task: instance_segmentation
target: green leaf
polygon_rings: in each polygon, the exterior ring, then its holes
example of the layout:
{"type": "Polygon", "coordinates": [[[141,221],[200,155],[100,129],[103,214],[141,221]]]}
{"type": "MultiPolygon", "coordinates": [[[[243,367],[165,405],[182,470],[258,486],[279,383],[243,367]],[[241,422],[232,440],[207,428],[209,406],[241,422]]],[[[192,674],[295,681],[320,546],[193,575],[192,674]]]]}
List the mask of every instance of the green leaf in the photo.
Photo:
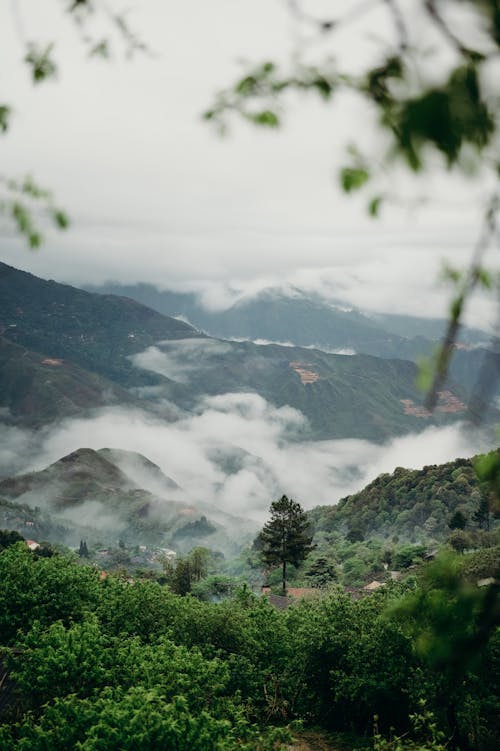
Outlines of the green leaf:
{"type": "Polygon", "coordinates": [[[11,206],[11,211],[12,217],[16,223],[19,231],[23,234],[30,234],[32,224],[31,220],[31,216],[29,212],[24,205],[18,202],[14,202],[11,206]]]}
{"type": "Polygon", "coordinates": [[[427,90],[421,96],[409,99],[397,105],[394,101],[389,102],[383,123],[392,129],[402,153],[413,170],[418,171],[423,167],[422,152],[426,145],[432,145],[445,156],[448,166],[452,166],[458,162],[463,144],[472,144],[479,152],[488,145],[495,130],[495,121],[486,104],[482,99],[480,81],[477,69],[477,63],[469,62],[468,64],[454,69],[444,86],[427,90]]]}
{"type": "Polygon", "coordinates": [[[96,44],[91,48],[89,52],[89,56],[95,56],[100,57],[104,59],[110,59],[110,52],[108,40],[104,39],[96,44]]]}
{"type": "Polygon", "coordinates": [[[28,208],[23,204],[17,201],[13,201],[10,207],[11,215],[18,229],[19,233],[25,236],[31,249],[37,248],[42,244],[43,238],[41,234],[36,228],[33,222],[32,215],[28,208]]]}
{"type": "Polygon", "coordinates": [[[364,168],[359,167],[357,168],[343,168],[340,173],[340,179],[343,190],[348,193],[358,190],[369,180],[370,176],[369,172],[364,168]]]}
{"type": "Polygon", "coordinates": [[[63,211],[59,209],[54,209],[52,212],[52,217],[56,226],[60,229],[66,229],[70,226],[70,221],[68,215],[63,211]]]}
{"type": "Polygon", "coordinates": [[[500,478],[500,455],[497,451],[477,457],[474,463],[474,466],[478,479],[483,482],[492,482],[500,478]]]}
{"type": "Polygon", "coordinates": [[[246,117],[257,125],[261,125],[265,127],[275,128],[279,127],[280,123],[279,118],[277,114],[270,110],[266,110],[256,113],[246,113],[246,117]]]}
{"type": "Polygon", "coordinates": [[[492,276],[490,272],[483,268],[478,268],[475,273],[476,279],[479,285],[486,289],[491,289],[493,285],[493,281],[492,276]]]}
{"type": "Polygon", "coordinates": [[[4,105],[0,105],[0,132],[5,132],[8,130],[11,111],[10,107],[4,105]]]}
{"type": "Polygon", "coordinates": [[[41,245],[43,241],[43,237],[39,232],[33,231],[35,232],[31,232],[28,236],[28,240],[30,248],[35,249],[41,246],[41,245]]]}
{"type": "Polygon", "coordinates": [[[317,89],[322,98],[326,100],[330,98],[333,88],[330,82],[324,77],[319,76],[312,81],[312,86],[317,89]]]}
{"type": "Polygon", "coordinates": [[[375,218],[379,216],[380,208],[383,201],[383,196],[374,196],[370,201],[368,205],[368,211],[370,216],[375,218]]]}
{"type": "Polygon", "coordinates": [[[52,194],[49,190],[42,188],[34,182],[33,178],[29,175],[26,175],[19,187],[20,190],[27,195],[36,200],[45,199],[50,199],[52,194]]]}
{"type": "Polygon", "coordinates": [[[434,378],[435,370],[435,364],[432,358],[423,358],[418,360],[418,371],[416,381],[417,388],[423,392],[428,392],[431,387],[434,378]]]}
{"type": "Polygon", "coordinates": [[[28,52],[24,59],[31,68],[33,82],[36,84],[41,82],[48,78],[56,76],[57,71],[57,67],[51,56],[53,43],[44,48],[38,48],[35,44],[30,44],[28,52]]]}
{"type": "Polygon", "coordinates": [[[250,75],[242,79],[236,84],[235,88],[235,92],[241,96],[248,96],[254,93],[257,88],[258,82],[255,76],[250,75]]]}
{"type": "Polygon", "coordinates": [[[369,71],[366,83],[366,90],[370,97],[378,104],[383,106],[390,101],[391,97],[388,85],[389,79],[401,79],[403,75],[403,64],[401,58],[397,57],[390,57],[384,64],[369,71]]]}
{"type": "Polygon", "coordinates": [[[444,263],[440,272],[440,276],[443,281],[447,281],[451,282],[456,285],[459,284],[462,278],[462,272],[447,263],[444,263]]]}
{"type": "Polygon", "coordinates": [[[450,308],[450,314],[451,320],[455,322],[459,320],[463,309],[464,299],[463,295],[458,295],[452,302],[450,308]]]}

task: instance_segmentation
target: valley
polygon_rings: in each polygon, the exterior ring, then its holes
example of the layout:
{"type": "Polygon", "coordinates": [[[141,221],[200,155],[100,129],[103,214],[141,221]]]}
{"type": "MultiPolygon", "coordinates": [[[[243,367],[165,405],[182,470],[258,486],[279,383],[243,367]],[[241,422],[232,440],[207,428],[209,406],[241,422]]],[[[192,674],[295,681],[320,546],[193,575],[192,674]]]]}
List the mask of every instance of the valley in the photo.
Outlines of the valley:
{"type": "MultiPolygon", "coordinates": [[[[18,740],[31,751],[49,735],[52,749],[63,751],[98,727],[118,738],[113,711],[137,720],[142,711],[148,739],[152,712],[162,712],[162,738],[167,747],[210,749],[368,748],[373,711],[405,735],[414,721],[431,723],[443,705],[442,674],[433,662],[434,651],[463,655],[461,688],[453,694],[454,667],[444,685],[448,704],[474,700],[485,728],[476,751],[490,751],[496,731],[490,704],[494,675],[484,677],[484,699],[475,694],[477,654],[489,665],[494,626],[480,627],[491,616],[500,565],[498,494],[493,490],[499,459],[494,430],[497,352],[483,350],[483,333],[466,329],[432,414],[417,386],[418,354],[432,351],[433,341],[422,336],[439,330],[439,324],[341,311],[315,300],[266,298],[231,308],[226,315],[197,318],[198,328],[124,296],[82,290],[43,280],[0,263],[0,414],[5,438],[0,443],[0,745],[13,751],[18,740]],[[287,560],[285,592],[280,565],[264,565],[260,533],[268,504],[285,490],[303,503],[308,554],[287,560]],[[418,673],[432,688],[431,714],[425,719],[424,698],[411,687],[418,673]],[[65,683],[55,691],[50,655],[56,655],[65,683]],[[486,361],[489,381],[478,399],[474,386],[486,361]],[[433,624],[437,601],[445,620],[433,624]],[[408,338],[397,332],[405,325],[416,335],[408,338]],[[29,711],[42,726],[26,722],[29,711]]],[[[453,725],[460,738],[466,737],[469,713],[453,725]]]]}
{"type": "Polygon", "coordinates": [[[0,3],[2,82],[0,101],[0,475],[0,751],[497,751],[500,747],[500,317],[499,313],[500,163],[500,0],[360,0],[356,2],[140,2],[80,0],[0,3]]]}

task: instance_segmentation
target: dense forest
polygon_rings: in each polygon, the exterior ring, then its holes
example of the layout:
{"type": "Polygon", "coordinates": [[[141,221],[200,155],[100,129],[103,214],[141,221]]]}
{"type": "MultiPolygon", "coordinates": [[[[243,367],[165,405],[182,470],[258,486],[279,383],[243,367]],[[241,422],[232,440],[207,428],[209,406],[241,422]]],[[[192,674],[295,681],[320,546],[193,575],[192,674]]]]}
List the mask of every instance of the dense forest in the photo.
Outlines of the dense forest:
{"type": "Polygon", "coordinates": [[[375,749],[413,747],[437,750],[445,747],[494,751],[499,730],[496,702],[500,677],[500,640],[491,627],[491,588],[477,586],[469,557],[449,554],[424,567],[417,577],[357,599],[338,589],[280,611],[244,586],[222,603],[203,602],[190,595],[182,597],[157,583],[102,575],[95,567],[79,564],[76,558],[63,554],[36,554],[12,539],[0,556],[1,711],[0,747],[5,751],[137,749],[289,749],[292,737],[299,737],[305,724],[350,739],[350,748],[370,746],[374,716],[378,716],[375,749]],[[405,734],[398,747],[387,739],[405,734]]]}

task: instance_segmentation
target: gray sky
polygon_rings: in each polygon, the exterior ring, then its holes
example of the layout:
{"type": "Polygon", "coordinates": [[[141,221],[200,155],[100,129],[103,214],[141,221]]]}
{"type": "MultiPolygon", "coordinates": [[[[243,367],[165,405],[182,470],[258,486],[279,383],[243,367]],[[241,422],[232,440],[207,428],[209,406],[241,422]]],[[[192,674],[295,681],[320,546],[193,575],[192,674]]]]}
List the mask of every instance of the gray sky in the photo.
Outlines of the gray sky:
{"type": "MultiPolygon", "coordinates": [[[[442,257],[458,264],[466,262],[479,227],[480,198],[487,193],[487,184],[429,174],[420,188],[433,202],[417,211],[391,207],[379,221],[368,220],[362,201],[343,196],[336,186],[335,172],[343,162],[344,145],[354,138],[376,150],[370,116],[346,95],[327,108],[310,97],[292,99],[285,127],[276,133],[259,131],[237,121],[226,139],[221,139],[199,118],[217,90],[233,82],[242,70],[241,60],[287,59],[302,34],[279,0],[143,0],[130,4],[129,23],[156,53],[125,62],[118,53],[111,62],[87,59],[74,29],[55,0],[20,0],[0,5],[0,61],[4,72],[1,97],[15,108],[11,132],[0,140],[2,174],[19,175],[30,171],[42,184],[50,186],[75,221],[69,234],[48,233],[43,249],[33,254],[5,230],[0,237],[1,259],[39,275],[77,283],[106,281],[152,281],[160,286],[184,289],[205,287],[212,306],[222,306],[242,291],[287,281],[330,294],[341,293],[347,301],[362,307],[427,315],[444,313],[448,295],[434,285],[442,257]],[[22,63],[23,39],[55,44],[54,56],[60,63],[59,78],[34,88],[22,63]]],[[[333,50],[347,68],[376,56],[393,32],[384,11],[373,13],[366,24],[335,40],[333,50]]],[[[470,320],[481,325],[490,314],[488,306],[479,301],[470,310],[470,320]]],[[[414,188],[402,173],[391,182],[395,192],[415,194],[414,188]]],[[[321,47],[302,45],[310,59],[323,53],[321,47]]],[[[334,3],[337,12],[352,5],[347,1],[334,3]]],[[[310,5],[323,10],[332,3],[315,2],[310,5]]],[[[117,0],[109,4],[119,8],[125,5],[117,0]]]]}

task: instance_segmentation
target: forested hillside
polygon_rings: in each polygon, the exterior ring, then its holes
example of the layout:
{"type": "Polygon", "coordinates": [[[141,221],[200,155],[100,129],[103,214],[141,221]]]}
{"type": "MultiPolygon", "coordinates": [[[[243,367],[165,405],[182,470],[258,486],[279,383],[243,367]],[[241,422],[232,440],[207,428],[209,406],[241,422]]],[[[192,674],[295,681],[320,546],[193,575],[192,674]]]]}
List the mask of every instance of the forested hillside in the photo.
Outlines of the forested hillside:
{"type": "Polygon", "coordinates": [[[124,386],[158,380],[134,368],[127,357],[162,339],[186,338],[196,334],[193,328],[178,320],[164,316],[129,299],[112,296],[96,296],[71,286],[45,280],[0,263],[0,325],[4,336],[13,342],[52,358],[66,358],[83,368],[99,374],[124,386]]]}
{"type": "Polygon", "coordinates": [[[203,603],[191,597],[178,597],[159,584],[100,576],[98,571],[62,555],[36,556],[20,542],[0,552],[0,745],[3,751],[100,751],[104,749],[202,751],[274,751],[294,748],[292,737],[300,738],[302,722],[319,726],[323,731],[350,732],[348,749],[369,746],[374,714],[378,716],[376,748],[390,749],[383,739],[390,731],[418,740],[417,748],[438,751],[447,740],[464,750],[495,751],[499,728],[495,702],[500,670],[498,635],[480,625],[489,611],[489,590],[463,584],[461,559],[444,559],[428,567],[413,587],[397,587],[357,600],[339,592],[280,611],[242,587],[232,599],[220,604],[203,603]],[[452,601],[445,596],[451,581],[459,588],[452,601]],[[438,619],[433,612],[437,602],[440,608],[438,619]]]}
{"type": "Polygon", "coordinates": [[[308,513],[316,530],[326,532],[337,531],[358,539],[376,537],[388,539],[395,535],[410,542],[433,540],[440,541],[449,533],[450,525],[467,529],[488,529],[490,525],[487,501],[491,492],[485,487],[481,487],[475,472],[473,459],[459,459],[445,464],[425,466],[422,470],[410,470],[399,467],[391,474],[382,474],[360,492],[342,499],[334,506],[317,508],[308,513]]]}
{"type": "Polygon", "coordinates": [[[93,409],[118,405],[127,406],[138,406],[139,402],[134,396],[117,384],[97,374],[84,369],[70,361],[32,351],[0,336],[0,405],[2,421],[11,424],[33,427],[38,427],[55,420],[87,413],[93,409]]]}

